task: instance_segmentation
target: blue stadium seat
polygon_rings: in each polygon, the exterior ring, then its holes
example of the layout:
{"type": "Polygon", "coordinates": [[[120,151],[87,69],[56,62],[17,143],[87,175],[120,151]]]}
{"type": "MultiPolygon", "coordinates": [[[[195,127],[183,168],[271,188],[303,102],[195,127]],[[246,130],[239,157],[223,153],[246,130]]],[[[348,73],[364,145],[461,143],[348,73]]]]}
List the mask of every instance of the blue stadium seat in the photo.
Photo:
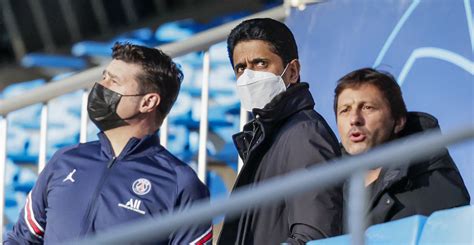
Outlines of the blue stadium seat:
{"type": "Polygon", "coordinates": [[[120,37],[112,40],[108,42],[88,41],[82,41],[77,43],[72,46],[71,53],[75,56],[81,57],[84,56],[99,56],[109,58],[111,57],[113,45],[117,42],[125,42],[144,46],[148,46],[146,42],[137,39],[120,37]]]}
{"type": "Polygon", "coordinates": [[[129,32],[123,33],[116,37],[121,38],[130,38],[142,41],[143,42],[151,44],[156,44],[157,42],[154,36],[154,32],[149,28],[138,28],[140,29],[133,30],[129,32]]]}
{"type": "Polygon", "coordinates": [[[45,84],[47,82],[43,79],[34,79],[34,80],[18,82],[17,83],[13,83],[4,88],[3,91],[0,91],[0,99],[5,99],[16,96],[20,95],[24,95],[29,90],[40,87],[41,86],[45,84]]]}
{"type": "Polygon", "coordinates": [[[112,51],[111,49],[116,42],[126,42],[138,45],[146,46],[150,47],[159,45],[161,43],[155,39],[154,34],[152,30],[148,28],[142,28],[121,34],[108,41],[104,42],[92,41],[83,41],[75,43],[71,50],[72,55],[80,57],[85,56],[98,57],[96,56],[110,58],[112,51]]]}
{"type": "Polygon", "coordinates": [[[238,153],[233,143],[231,142],[226,142],[222,148],[218,152],[214,153],[210,152],[208,156],[209,161],[217,161],[222,162],[231,167],[236,173],[237,171],[238,153]]]}
{"type": "Polygon", "coordinates": [[[350,244],[350,236],[348,235],[340,235],[342,236],[338,236],[325,239],[310,241],[305,244],[309,245],[335,245],[350,244]]]}
{"type": "Polygon", "coordinates": [[[416,245],[420,237],[424,225],[427,218],[421,215],[412,216],[394,221],[376,225],[374,225],[368,228],[365,235],[367,244],[403,244],[407,245],[411,244],[416,245]]]}
{"type": "Polygon", "coordinates": [[[207,184],[212,198],[218,197],[224,195],[228,195],[229,191],[226,187],[224,182],[221,177],[216,172],[211,170],[212,171],[208,171],[207,176],[207,184]]]}
{"type": "MultiPolygon", "coordinates": [[[[8,139],[7,150],[7,156],[12,159],[15,163],[20,162],[28,162],[37,159],[30,154],[30,146],[35,144],[31,142],[35,141],[35,132],[39,127],[39,117],[41,109],[41,105],[37,104],[9,113],[8,116],[8,120],[9,126],[7,134],[8,139]]],[[[0,99],[6,99],[23,95],[28,91],[40,87],[47,82],[43,79],[35,79],[37,80],[26,81],[12,84],[4,88],[4,89],[0,95],[0,99]]]]}
{"type": "Polygon", "coordinates": [[[84,59],[76,57],[69,56],[63,55],[59,55],[40,53],[29,53],[24,56],[21,61],[21,65],[28,68],[32,67],[53,68],[75,70],[82,70],[88,67],[88,62],[84,59]]]}
{"type": "Polygon", "coordinates": [[[460,207],[451,209],[438,211],[432,214],[427,220],[422,233],[418,245],[439,244],[474,244],[474,208],[473,204],[468,206],[460,207]]]}
{"type": "MultiPolygon", "coordinates": [[[[372,245],[383,244],[400,244],[409,245],[411,244],[416,245],[419,239],[423,229],[427,217],[419,215],[415,215],[395,221],[374,225],[368,228],[365,234],[366,244],[372,245]]],[[[344,235],[325,239],[312,241],[307,243],[313,245],[350,244],[350,235],[344,235]]]]}
{"type": "MultiPolygon", "coordinates": [[[[219,176],[217,172],[210,170],[207,173],[207,185],[209,189],[210,193],[211,203],[216,197],[220,197],[225,195],[229,195],[229,191],[226,186],[221,176],[219,176]]],[[[213,224],[217,224],[222,222],[224,220],[224,216],[218,216],[213,219],[213,224]]]]}
{"type": "MultiPolygon", "coordinates": [[[[230,96],[235,94],[235,89],[227,88],[210,88],[209,91],[209,96],[210,98],[218,96],[230,96]]],[[[192,96],[196,97],[201,96],[201,87],[195,86],[183,85],[185,86],[182,86],[180,91],[183,92],[190,94],[192,96]]]]}
{"type": "Polygon", "coordinates": [[[191,19],[182,19],[184,20],[179,20],[162,24],[156,29],[155,34],[155,38],[159,41],[165,43],[179,41],[190,37],[194,34],[204,29],[204,27],[198,23],[191,19]]]}

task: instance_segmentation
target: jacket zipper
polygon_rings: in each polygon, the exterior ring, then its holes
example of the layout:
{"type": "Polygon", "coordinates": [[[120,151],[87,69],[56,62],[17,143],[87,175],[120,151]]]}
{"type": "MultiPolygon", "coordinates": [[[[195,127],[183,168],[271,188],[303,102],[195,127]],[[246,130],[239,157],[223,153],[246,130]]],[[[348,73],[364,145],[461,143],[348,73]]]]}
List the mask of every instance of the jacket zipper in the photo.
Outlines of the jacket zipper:
{"type": "Polygon", "coordinates": [[[84,216],[82,224],[82,230],[79,237],[83,237],[85,235],[89,228],[89,223],[91,219],[92,212],[95,208],[97,200],[101,190],[104,183],[107,179],[110,172],[111,167],[113,166],[116,161],[117,158],[115,156],[108,162],[107,167],[102,175],[101,179],[95,191],[91,201],[84,216]]]}

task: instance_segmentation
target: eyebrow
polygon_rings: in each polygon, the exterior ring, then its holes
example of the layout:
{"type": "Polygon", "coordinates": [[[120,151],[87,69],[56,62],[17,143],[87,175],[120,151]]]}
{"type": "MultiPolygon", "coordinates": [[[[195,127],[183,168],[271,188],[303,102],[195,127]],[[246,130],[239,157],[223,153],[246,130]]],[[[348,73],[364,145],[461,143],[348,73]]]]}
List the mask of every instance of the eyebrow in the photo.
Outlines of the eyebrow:
{"type": "MultiPolygon", "coordinates": [[[[267,62],[269,61],[269,59],[260,57],[256,57],[258,58],[255,58],[249,61],[249,63],[254,64],[264,61],[267,62]]],[[[235,64],[234,69],[235,70],[237,69],[245,66],[243,62],[235,64]]]]}
{"type": "Polygon", "coordinates": [[[106,70],[103,70],[102,74],[105,75],[106,74],[113,79],[119,80],[118,79],[118,77],[110,72],[106,70]]]}
{"type": "Polygon", "coordinates": [[[344,108],[351,107],[351,105],[346,103],[347,104],[342,104],[337,106],[336,109],[338,110],[344,108]]]}

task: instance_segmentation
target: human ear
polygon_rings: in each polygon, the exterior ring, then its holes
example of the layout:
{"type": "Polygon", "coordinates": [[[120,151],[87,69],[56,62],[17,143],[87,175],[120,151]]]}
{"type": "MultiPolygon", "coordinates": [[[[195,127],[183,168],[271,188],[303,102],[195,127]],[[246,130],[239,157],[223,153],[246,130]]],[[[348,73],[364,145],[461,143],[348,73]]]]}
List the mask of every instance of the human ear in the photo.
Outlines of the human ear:
{"type": "Polygon", "coordinates": [[[161,98],[159,94],[155,93],[148,93],[150,94],[146,94],[143,98],[140,107],[140,111],[144,113],[149,112],[155,111],[161,101],[161,98]]]}
{"type": "Polygon", "coordinates": [[[394,133],[397,134],[404,129],[406,122],[406,117],[400,117],[399,119],[395,120],[394,133]]]}
{"type": "Polygon", "coordinates": [[[289,84],[293,84],[298,82],[300,75],[300,64],[298,60],[297,59],[293,59],[293,60],[289,62],[287,70],[287,74],[288,74],[287,80],[289,84]]]}

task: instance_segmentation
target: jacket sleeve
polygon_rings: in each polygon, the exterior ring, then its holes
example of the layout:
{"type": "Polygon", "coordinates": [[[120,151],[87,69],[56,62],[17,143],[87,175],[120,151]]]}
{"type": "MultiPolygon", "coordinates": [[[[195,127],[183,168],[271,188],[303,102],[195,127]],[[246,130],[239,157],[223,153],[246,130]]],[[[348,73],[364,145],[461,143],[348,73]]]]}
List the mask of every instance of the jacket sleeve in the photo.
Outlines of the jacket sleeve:
{"type": "MultiPolygon", "coordinates": [[[[178,196],[175,208],[176,211],[182,211],[191,207],[196,203],[203,202],[207,202],[209,198],[209,192],[207,188],[197,177],[193,170],[186,166],[182,166],[178,172],[178,196]]],[[[193,225],[181,228],[171,234],[169,240],[171,244],[195,244],[197,245],[212,244],[213,231],[211,220],[210,222],[200,225],[193,225]]]]}
{"type": "MultiPolygon", "coordinates": [[[[342,185],[323,189],[317,189],[285,200],[288,212],[288,220],[290,235],[286,242],[290,244],[304,244],[308,241],[324,238],[341,234],[342,230],[342,185]]],[[[320,164],[327,164],[326,161],[340,156],[339,147],[332,133],[328,128],[309,123],[301,125],[298,129],[291,132],[292,138],[297,140],[297,142],[291,142],[292,146],[286,148],[287,170],[289,172],[296,169],[307,169],[320,164]]]]}
{"type": "Polygon", "coordinates": [[[46,225],[47,189],[48,181],[51,172],[51,163],[49,163],[39,176],[32,190],[28,194],[25,203],[25,205],[21,211],[17,222],[14,226],[12,231],[8,235],[4,243],[5,244],[43,244],[43,238],[46,225]]]}

